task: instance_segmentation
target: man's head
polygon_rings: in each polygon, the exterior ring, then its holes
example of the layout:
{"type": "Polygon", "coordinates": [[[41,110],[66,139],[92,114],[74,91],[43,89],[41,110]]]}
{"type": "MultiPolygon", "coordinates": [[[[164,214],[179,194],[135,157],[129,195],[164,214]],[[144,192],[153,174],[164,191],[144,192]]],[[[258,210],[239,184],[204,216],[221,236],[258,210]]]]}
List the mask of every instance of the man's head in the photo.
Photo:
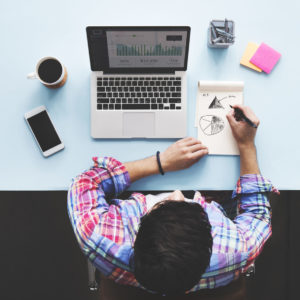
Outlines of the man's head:
{"type": "Polygon", "coordinates": [[[148,289],[159,293],[168,295],[182,293],[188,290],[198,283],[202,275],[209,264],[211,255],[212,244],[211,227],[206,214],[202,207],[198,203],[168,200],[160,203],[146,215],[142,218],[139,230],[134,245],[134,273],[138,282],[148,289]]]}

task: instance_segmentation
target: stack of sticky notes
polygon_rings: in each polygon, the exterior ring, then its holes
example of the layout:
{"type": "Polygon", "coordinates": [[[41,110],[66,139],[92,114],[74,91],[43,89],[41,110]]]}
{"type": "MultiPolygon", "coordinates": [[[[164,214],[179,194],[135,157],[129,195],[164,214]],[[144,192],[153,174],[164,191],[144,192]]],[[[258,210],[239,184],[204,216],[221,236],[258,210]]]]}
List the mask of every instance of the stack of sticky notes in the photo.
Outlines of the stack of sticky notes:
{"type": "Polygon", "coordinates": [[[263,71],[269,74],[272,70],[278,61],[281,56],[281,54],[269,46],[264,43],[263,43],[259,46],[253,42],[249,42],[243,55],[240,61],[240,64],[247,67],[259,72],[263,71]]]}

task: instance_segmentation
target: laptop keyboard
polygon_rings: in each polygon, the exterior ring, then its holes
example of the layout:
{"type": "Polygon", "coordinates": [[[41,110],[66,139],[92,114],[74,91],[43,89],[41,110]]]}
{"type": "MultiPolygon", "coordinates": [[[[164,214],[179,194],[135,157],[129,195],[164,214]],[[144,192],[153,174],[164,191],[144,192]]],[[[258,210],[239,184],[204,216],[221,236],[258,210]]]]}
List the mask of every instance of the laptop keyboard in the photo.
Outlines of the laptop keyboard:
{"type": "Polygon", "coordinates": [[[105,76],[97,78],[97,110],[181,110],[181,77],[170,76],[140,77],[124,76],[120,77],[105,76]]]}

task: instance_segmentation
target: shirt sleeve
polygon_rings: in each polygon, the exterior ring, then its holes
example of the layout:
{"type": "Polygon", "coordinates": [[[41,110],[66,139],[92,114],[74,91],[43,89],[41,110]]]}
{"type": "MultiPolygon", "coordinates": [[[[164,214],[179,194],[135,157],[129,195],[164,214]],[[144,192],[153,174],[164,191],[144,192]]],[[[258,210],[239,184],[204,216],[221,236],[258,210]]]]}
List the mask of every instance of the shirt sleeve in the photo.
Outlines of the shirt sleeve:
{"type": "Polygon", "coordinates": [[[120,268],[124,270],[130,270],[129,265],[130,258],[132,254],[132,248],[130,243],[126,243],[125,238],[127,227],[126,223],[136,218],[136,223],[145,210],[142,204],[140,206],[138,200],[126,200],[112,199],[124,191],[130,184],[130,180],[129,175],[124,165],[111,157],[95,158],[93,167],[76,177],[71,184],[68,194],[68,212],[75,235],[84,254],[90,258],[96,266],[104,275],[109,276],[116,268],[120,268]]]}
{"type": "Polygon", "coordinates": [[[262,176],[257,174],[250,174],[241,176],[237,183],[236,189],[233,192],[233,198],[237,198],[238,202],[238,214],[234,220],[240,237],[240,251],[248,253],[248,258],[246,268],[254,261],[261,251],[264,244],[272,234],[271,223],[271,209],[268,197],[269,192],[279,193],[278,190],[273,187],[270,181],[266,179],[262,176]]]}

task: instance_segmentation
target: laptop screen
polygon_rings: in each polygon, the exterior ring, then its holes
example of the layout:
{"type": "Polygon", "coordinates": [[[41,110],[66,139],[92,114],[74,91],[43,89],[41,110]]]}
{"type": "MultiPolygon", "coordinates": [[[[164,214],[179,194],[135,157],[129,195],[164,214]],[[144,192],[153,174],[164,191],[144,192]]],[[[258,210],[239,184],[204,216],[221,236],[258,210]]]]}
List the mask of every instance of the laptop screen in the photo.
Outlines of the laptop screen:
{"type": "Polygon", "coordinates": [[[188,50],[190,27],[87,27],[87,32],[90,56],[92,71],[123,72],[147,72],[186,70],[187,63],[188,50]]]}

